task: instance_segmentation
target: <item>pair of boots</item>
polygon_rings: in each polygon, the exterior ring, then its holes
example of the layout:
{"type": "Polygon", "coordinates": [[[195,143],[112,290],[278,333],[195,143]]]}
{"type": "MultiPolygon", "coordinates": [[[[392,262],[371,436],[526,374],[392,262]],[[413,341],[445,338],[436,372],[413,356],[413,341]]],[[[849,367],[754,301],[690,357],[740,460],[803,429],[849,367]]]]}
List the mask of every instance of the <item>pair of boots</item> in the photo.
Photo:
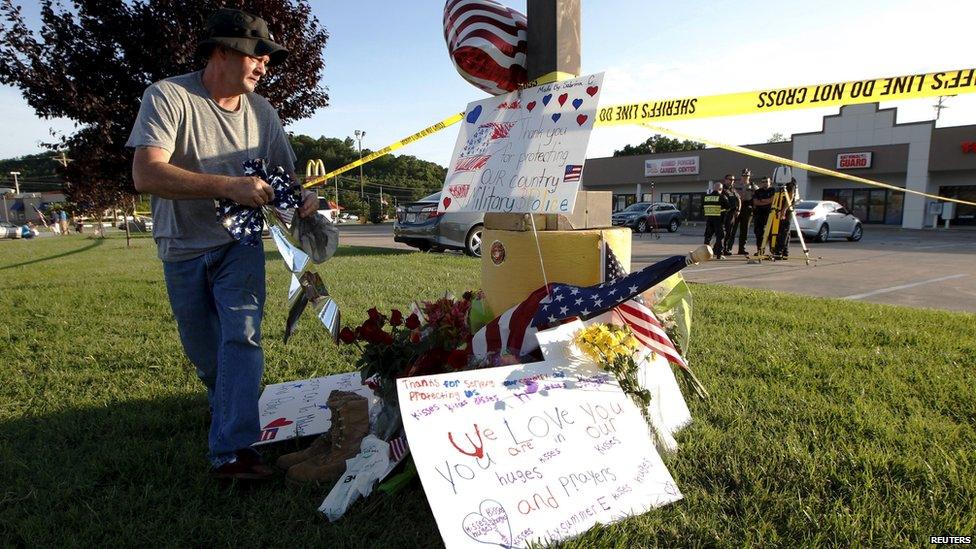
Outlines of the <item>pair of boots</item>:
{"type": "Polygon", "coordinates": [[[305,450],[284,455],[279,458],[276,463],[279,468],[287,470],[286,481],[296,484],[312,482],[334,485],[346,470],[346,461],[359,453],[362,440],[370,433],[368,403],[366,398],[353,392],[335,390],[330,395],[326,403],[332,412],[332,424],[330,430],[315,440],[310,447],[305,450]]]}

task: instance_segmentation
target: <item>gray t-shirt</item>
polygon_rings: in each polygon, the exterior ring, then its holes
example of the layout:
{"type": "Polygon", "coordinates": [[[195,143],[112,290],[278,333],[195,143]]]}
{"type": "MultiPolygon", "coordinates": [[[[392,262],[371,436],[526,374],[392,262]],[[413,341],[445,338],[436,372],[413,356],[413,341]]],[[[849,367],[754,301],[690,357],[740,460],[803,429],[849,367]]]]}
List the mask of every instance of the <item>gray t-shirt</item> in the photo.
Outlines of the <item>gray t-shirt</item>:
{"type": "MultiPolygon", "coordinates": [[[[244,94],[236,112],[223,109],[214,101],[202,84],[202,70],[156,82],[145,90],[139,112],[126,145],[133,148],[149,146],[161,148],[171,153],[170,164],[197,173],[236,176],[243,176],[243,161],[264,157],[272,167],[280,166],[293,173],[296,158],[276,112],[266,99],[254,93],[244,94]]],[[[191,259],[233,241],[233,236],[218,222],[213,199],[170,200],[153,196],[151,200],[153,231],[160,259],[169,262],[191,259]]]]}

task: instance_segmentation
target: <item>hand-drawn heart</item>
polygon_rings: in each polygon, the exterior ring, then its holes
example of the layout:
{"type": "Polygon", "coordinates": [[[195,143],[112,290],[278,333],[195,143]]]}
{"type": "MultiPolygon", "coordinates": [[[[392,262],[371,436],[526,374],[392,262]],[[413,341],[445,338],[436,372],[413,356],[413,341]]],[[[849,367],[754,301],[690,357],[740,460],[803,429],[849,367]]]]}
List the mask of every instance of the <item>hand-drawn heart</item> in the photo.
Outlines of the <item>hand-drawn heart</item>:
{"type": "Polygon", "coordinates": [[[451,197],[444,197],[443,202],[444,208],[447,209],[449,208],[452,201],[451,197]]]}
{"type": "Polygon", "coordinates": [[[577,120],[578,125],[582,126],[586,121],[589,117],[586,115],[581,115],[578,115],[576,120],[577,120]]]}
{"type": "Polygon", "coordinates": [[[598,86],[591,86],[586,89],[586,91],[590,96],[594,96],[597,92],[599,88],[598,86]]]}
{"type": "Polygon", "coordinates": [[[551,118],[552,118],[553,122],[557,122],[561,116],[561,114],[560,113],[556,113],[554,114],[553,114],[551,118]]]}
{"type": "Polygon", "coordinates": [[[568,94],[567,93],[563,93],[558,97],[558,101],[561,107],[562,106],[563,106],[568,98],[568,94]]]}
{"type": "Polygon", "coordinates": [[[536,102],[534,101],[530,101],[526,106],[527,110],[530,112],[533,110],[536,105],[536,102]]]}
{"type": "Polygon", "coordinates": [[[578,110],[583,103],[582,99],[577,98],[573,100],[572,105],[573,103],[574,108],[578,110]]]}
{"type": "Polygon", "coordinates": [[[481,503],[477,512],[472,512],[465,516],[462,522],[462,528],[469,537],[480,543],[505,547],[510,547],[512,543],[512,530],[507,512],[499,502],[488,499],[481,503]]]}
{"type": "Polygon", "coordinates": [[[479,118],[482,111],[482,105],[478,105],[467,114],[466,121],[469,123],[475,123],[479,118]]]}
{"type": "Polygon", "coordinates": [[[552,98],[552,94],[546,94],[542,99],[543,105],[546,106],[551,99],[552,98]]]}

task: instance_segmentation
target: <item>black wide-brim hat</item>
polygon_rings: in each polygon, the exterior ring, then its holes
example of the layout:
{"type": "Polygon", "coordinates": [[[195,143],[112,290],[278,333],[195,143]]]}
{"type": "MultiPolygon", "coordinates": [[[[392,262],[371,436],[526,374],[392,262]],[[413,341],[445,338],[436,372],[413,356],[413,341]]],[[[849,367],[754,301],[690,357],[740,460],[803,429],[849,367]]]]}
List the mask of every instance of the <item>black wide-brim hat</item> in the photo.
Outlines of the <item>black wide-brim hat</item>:
{"type": "Polygon", "coordinates": [[[207,24],[207,37],[197,44],[197,53],[201,54],[210,47],[216,45],[222,45],[247,55],[257,57],[267,55],[270,59],[269,65],[276,65],[283,61],[288,56],[288,50],[274,41],[273,35],[269,32],[266,22],[261,18],[243,11],[226,8],[221,8],[209,17],[207,24]]]}

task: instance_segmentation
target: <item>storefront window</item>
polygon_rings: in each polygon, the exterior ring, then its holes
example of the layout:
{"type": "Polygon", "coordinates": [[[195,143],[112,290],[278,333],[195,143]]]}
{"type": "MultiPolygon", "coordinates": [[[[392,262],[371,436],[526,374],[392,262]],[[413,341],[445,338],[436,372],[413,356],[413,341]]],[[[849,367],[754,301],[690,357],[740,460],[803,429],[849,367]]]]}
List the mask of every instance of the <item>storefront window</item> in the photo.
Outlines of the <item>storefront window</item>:
{"type": "Polygon", "coordinates": [[[887,191],[888,195],[887,204],[887,208],[884,222],[887,224],[895,224],[900,225],[902,222],[903,209],[904,193],[892,191],[887,191]]]}
{"type": "Polygon", "coordinates": [[[624,209],[632,204],[636,203],[636,194],[619,194],[613,196],[614,204],[614,211],[620,211],[624,209]]]}
{"type": "Polygon", "coordinates": [[[891,224],[901,224],[903,209],[903,193],[881,189],[824,189],[822,199],[837,202],[849,210],[864,223],[891,224]]]}
{"type": "Polygon", "coordinates": [[[667,201],[675,204],[678,209],[684,213],[686,220],[698,221],[703,219],[702,202],[703,193],[670,193],[667,197],[667,201]]]}
{"type": "MultiPolygon", "coordinates": [[[[972,202],[976,202],[976,185],[971,185],[967,186],[948,186],[940,187],[938,195],[972,202]]],[[[976,207],[967,205],[955,204],[955,216],[951,221],[952,224],[959,225],[976,225],[976,207]]]]}

